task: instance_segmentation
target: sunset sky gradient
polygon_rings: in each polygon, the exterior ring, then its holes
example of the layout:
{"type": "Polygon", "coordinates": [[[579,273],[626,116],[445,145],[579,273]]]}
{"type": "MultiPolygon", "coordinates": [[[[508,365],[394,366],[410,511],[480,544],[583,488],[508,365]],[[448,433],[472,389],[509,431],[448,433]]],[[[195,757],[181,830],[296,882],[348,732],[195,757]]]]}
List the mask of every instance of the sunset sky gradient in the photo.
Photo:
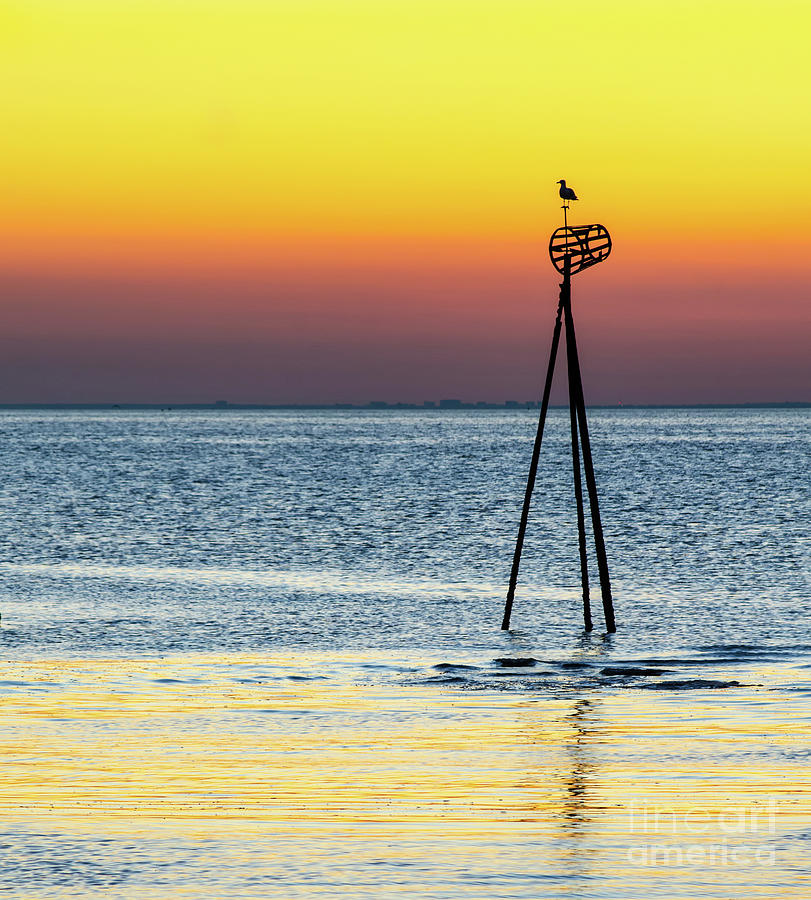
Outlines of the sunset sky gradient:
{"type": "Polygon", "coordinates": [[[0,0],[0,199],[0,402],[331,402],[538,399],[554,316],[558,277],[547,258],[548,235],[561,223],[556,181],[564,177],[580,194],[573,219],[606,224],[615,242],[610,260],[575,278],[574,299],[587,402],[682,403],[811,400],[811,61],[811,6],[804,2],[548,2],[533,0],[0,0]]]}

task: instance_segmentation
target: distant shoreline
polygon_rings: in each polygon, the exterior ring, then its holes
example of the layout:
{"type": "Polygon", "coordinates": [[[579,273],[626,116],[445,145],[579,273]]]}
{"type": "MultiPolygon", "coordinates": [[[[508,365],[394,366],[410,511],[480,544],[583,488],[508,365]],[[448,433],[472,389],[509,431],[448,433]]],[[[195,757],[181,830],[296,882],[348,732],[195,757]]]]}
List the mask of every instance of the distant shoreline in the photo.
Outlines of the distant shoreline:
{"type": "MultiPolygon", "coordinates": [[[[450,400],[419,404],[376,401],[365,404],[246,404],[221,401],[208,403],[0,403],[0,410],[155,410],[163,411],[184,410],[219,411],[267,410],[398,411],[437,411],[441,412],[459,410],[517,410],[538,409],[541,403],[532,401],[523,402],[509,401],[502,403],[472,402],[450,400]]],[[[811,408],[811,401],[781,401],[777,402],[662,404],[587,404],[590,409],[756,409],[760,408],[779,409],[811,408]]],[[[567,409],[567,404],[550,404],[551,409],[567,409]]]]}

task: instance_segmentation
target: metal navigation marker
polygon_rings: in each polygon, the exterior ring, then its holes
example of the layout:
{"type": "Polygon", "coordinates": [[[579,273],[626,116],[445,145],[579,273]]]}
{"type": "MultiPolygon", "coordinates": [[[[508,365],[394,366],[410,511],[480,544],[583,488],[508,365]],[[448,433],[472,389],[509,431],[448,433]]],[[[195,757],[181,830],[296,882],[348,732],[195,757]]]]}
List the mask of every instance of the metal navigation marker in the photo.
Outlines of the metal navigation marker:
{"type": "Polygon", "coordinates": [[[563,318],[565,323],[571,438],[583,601],[584,624],[587,631],[592,631],[588,568],[580,458],[581,454],[589,502],[606,629],[610,634],[616,630],[607,558],[600,515],[571,304],[571,276],[606,259],[611,251],[611,238],[604,226],[597,224],[569,227],[567,217],[569,201],[578,199],[573,190],[561,181],[560,195],[564,202],[564,227],[556,230],[550,239],[549,252],[553,265],[563,276],[543,395],[512,567],[502,626],[504,630],[509,629],[510,620],[528,517],[536,476],[563,318]]]}
{"type": "Polygon", "coordinates": [[[560,273],[565,274],[566,257],[569,256],[570,274],[574,274],[606,259],[610,253],[612,245],[610,236],[605,227],[599,224],[558,228],[550,238],[549,253],[553,264],[560,273]]]}

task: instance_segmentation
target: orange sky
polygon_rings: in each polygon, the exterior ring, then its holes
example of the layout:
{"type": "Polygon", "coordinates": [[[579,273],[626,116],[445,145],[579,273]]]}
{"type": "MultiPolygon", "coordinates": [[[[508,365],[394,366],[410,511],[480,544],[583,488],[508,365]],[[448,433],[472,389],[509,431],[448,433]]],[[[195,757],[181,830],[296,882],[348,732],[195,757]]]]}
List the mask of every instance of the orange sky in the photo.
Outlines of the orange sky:
{"type": "Polygon", "coordinates": [[[0,172],[0,402],[314,402],[419,401],[449,396],[475,400],[537,399],[555,310],[557,280],[545,247],[561,216],[555,182],[564,176],[579,192],[574,219],[604,222],[615,240],[610,260],[575,279],[574,294],[587,401],[638,403],[810,400],[811,107],[806,96],[811,74],[806,45],[811,16],[804,3],[678,2],[663,7],[624,0],[563,5],[533,0],[120,0],[0,0],[0,110],[4,124],[0,172]]]}

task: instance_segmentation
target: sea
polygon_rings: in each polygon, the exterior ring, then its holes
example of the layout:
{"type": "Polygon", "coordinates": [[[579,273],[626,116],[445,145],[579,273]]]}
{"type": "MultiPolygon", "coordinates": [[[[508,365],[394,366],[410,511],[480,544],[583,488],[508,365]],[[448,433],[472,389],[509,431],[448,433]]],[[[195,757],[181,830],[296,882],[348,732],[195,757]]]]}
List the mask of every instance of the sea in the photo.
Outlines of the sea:
{"type": "Polygon", "coordinates": [[[589,543],[593,632],[584,631],[568,409],[549,411],[509,632],[500,628],[538,412],[530,409],[144,410],[0,409],[0,742],[0,893],[11,898],[528,898],[804,898],[811,895],[808,860],[811,847],[811,619],[811,408],[594,408],[587,411],[618,631],[606,633],[593,545],[589,543]]]}

